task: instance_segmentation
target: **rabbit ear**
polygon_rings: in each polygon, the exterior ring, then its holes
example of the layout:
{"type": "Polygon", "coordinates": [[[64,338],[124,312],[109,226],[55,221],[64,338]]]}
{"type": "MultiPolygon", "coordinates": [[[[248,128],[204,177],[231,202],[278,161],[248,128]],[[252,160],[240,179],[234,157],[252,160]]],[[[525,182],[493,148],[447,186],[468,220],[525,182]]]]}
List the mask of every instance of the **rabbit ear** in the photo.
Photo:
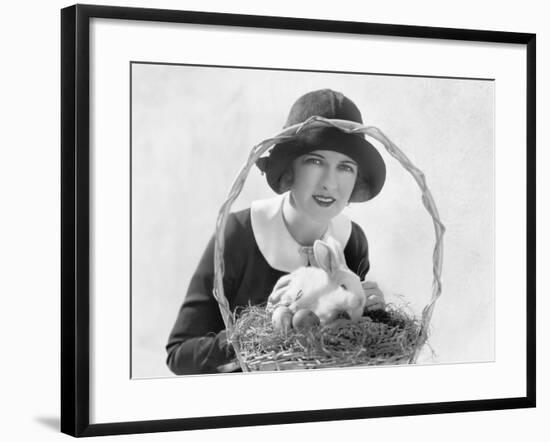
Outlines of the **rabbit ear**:
{"type": "Polygon", "coordinates": [[[345,257],[343,252],[343,248],[341,247],[340,242],[330,235],[325,241],[338,257],[339,261],[339,264],[347,267],[345,257]]]}
{"type": "Polygon", "coordinates": [[[313,246],[313,250],[315,258],[320,268],[321,268],[330,274],[334,273],[338,269],[340,265],[340,261],[339,257],[337,253],[330,245],[325,242],[320,240],[316,240],[313,246]]]}

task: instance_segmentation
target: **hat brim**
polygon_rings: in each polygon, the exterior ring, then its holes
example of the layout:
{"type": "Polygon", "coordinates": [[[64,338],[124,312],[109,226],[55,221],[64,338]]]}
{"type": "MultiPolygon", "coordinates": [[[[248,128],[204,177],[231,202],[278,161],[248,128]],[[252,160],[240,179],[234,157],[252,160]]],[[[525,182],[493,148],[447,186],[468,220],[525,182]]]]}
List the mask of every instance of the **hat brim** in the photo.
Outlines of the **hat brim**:
{"type": "Polygon", "coordinates": [[[374,198],[381,190],[385,182],[386,172],[385,162],[376,148],[360,134],[350,134],[333,127],[318,127],[301,132],[293,139],[276,145],[272,148],[269,157],[260,158],[255,164],[265,173],[269,186],[277,193],[282,193],[287,190],[281,179],[285,173],[290,168],[293,161],[300,156],[316,150],[329,150],[341,153],[348,156],[358,164],[358,175],[356,185],[351,196],[350,202],[362,202],[374,198]]]}

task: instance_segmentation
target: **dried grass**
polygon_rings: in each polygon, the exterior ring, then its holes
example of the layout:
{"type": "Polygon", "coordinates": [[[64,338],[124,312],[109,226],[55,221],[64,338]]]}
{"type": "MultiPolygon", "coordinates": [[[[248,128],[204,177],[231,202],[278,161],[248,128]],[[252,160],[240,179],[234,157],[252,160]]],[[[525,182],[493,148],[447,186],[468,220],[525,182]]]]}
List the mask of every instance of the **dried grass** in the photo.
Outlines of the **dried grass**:
{"type": "Polygon", "coordinates": [[[271,325],[271,313],[262,306],[249,306],[235,314],[235,325],[230,339],[237,344],[240,351],[240,357],[250,370],[317,369],[331,367],[341,367],[363,365],[391,365],[407,363],[414,351],[420,330],[420,322],[406,313],[404,309],[389,304],[386,309],[369,312],[358,321],[338,320],[328,325],[314,327],[306,331],[300,331],[291,329],[287,332],[276,332],[271,325]]]}

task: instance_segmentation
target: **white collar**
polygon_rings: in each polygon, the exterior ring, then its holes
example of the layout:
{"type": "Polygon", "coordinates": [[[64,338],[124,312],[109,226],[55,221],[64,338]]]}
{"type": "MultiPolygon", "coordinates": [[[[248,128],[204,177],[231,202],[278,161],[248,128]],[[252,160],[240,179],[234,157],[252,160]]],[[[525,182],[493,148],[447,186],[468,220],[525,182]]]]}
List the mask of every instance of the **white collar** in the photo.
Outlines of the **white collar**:
{"type": "MultiPolygon", "coordinates": [[[[254,201],[251,205],[251,223],[254,236],[260,251],[270,266],[274,269],[290,273],[300,267],[308,265],[307,254],[301,252],[302,247],[290,234],[284,222],[282,211],[283,203],[288,194],[284,194],[268,199],[254,201]]],[[[322,239],[331,236],[338,241],[344,249],[351,234],[351,220],[342,213],[331,220],[327,231],[322,239]]]]}

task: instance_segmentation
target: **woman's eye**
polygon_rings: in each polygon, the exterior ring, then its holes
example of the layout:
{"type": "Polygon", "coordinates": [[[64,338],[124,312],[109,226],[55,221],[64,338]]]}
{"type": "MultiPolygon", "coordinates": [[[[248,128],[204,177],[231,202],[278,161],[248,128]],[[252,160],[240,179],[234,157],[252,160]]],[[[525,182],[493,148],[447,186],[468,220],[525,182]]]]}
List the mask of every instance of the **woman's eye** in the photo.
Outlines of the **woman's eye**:
{"type": "Polygon", "coordinates": [[[306,158],[305,161],[306,164],[321,165],[322,165],[322,161],[318,158],[312,157],[308,158],[306,158]]]}
{"type": "Polygon", "coordinates": [[[351,173],[355,173],[355,169],[351,166],[347,165],[341,165],[340,168],[340,170],[351,173]]]}

